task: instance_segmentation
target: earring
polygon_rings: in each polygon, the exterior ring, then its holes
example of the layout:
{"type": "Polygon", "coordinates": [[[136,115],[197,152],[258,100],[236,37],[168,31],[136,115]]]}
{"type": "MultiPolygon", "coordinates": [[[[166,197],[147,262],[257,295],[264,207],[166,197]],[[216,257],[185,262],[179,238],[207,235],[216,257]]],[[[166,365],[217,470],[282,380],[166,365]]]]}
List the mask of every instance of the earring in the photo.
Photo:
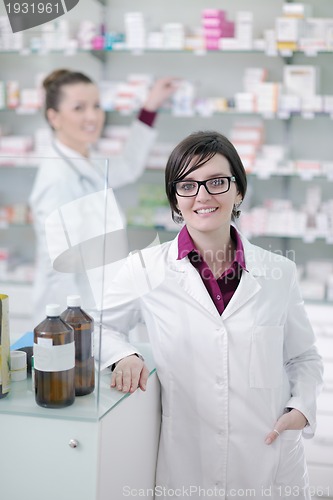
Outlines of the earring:
{"type": "Polygon", "coordinates": [[[241,214],[241,210],[239,210],[240,205],[242,204],[242,199],[239,203],[235,204],[234,205],[232,212],[233,216],[237,219],[239,218],[241,214]]]}
{"type": "Polygon", "coordinates": [[[177,207],[177,211],[174,213],[176,213],[175,218],[174,220],[178,223],[183,223],[184,221],[181,210],[178,209],[178,207],[177,207]]]}

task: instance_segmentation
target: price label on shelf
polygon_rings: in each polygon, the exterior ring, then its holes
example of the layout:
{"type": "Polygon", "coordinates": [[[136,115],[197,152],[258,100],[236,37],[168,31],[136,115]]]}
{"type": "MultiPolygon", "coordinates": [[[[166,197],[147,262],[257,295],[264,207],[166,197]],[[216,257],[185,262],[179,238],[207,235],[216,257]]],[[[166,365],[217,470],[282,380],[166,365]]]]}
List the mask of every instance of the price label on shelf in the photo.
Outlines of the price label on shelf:
{"type": "Polygon", "coordinates": [[[271,112],[263,112],[265,113],[261,113],[262,117],[266,120],[270,120],[274,119],[275,115],[275,113],[271,112]]]}
{"type": "Polygon", "coordinates": [[[278,55],[278,50],[277,52],[276,48],[267,48],[265,52],[268,57],[277,57],[278,55]]]}
{"type": "Polygon", "coordinates": [[[314,119],[315,115],[315,114],[316,113],[308,111],[310,112],[302,112],[302,118],[307,120],[314,119]]]}
{"type": "Polygon", "coordinates": [[[77,47],[76,47],[69,45],[63,52],[64,56],[72,56],[76,55],[78,51],[77,52],[77,47]]]}
{"type": "Polygon", "coordinates": [[[16,114],[23,115],[29,115],[36,114],[38,110],[35,108],[27,108],[19,107],[15,109],[16,114]]]}
{"type": "Polygon", "coordinates": [[[318,51],[314,48],[311,49],[309,48],[305,50],[304,51],[305,56],[310,57],[317,57],[318,53],[318,51]]]}
{"type": "Polygon", "coordinates": [[[316,235],[312,233],[306,233],[303,237],[304,244],[305,243],[310,244],[314,242],[316,239],[316,235]]]}
{"type": "Polygon", "coordinates": [[[42,56],[48,55],[50,51],[49,50],[47,47],[43,46],[41,46],[38,52],[39,55],[42,56]]]}
{"type": "Polygon", "coordinates": [[[288,111],[279,111],[277,115],[279,119],[286,120],[290,118],[290,112],[288,111]]]}
{"type": "Polygon", "coordinates": [[[303,180],[308,181],[312,180],[314,176],[314,172],[310,170],[303,170],[305,171],[300,170],[299,173],[299,177],[303,180]]]}
{"type": "Polygon", "coordinates": [[[143,49],[139,49],[140,48],[136,49],[132,49],[131,51],[131,54],[135,56],[142,56],[144,54],[144,50],[143,49]]]}
{"type": "Polygon", "coordinates": [[[27,56],[31,54],[31,52],[30,48],[22,48],[20,52],[20,55],[25,56],[27,56]]]}
{"type": "Polygon", "coordinates": [[[280,53],[281,57],[292,57],[293,55],[293,51],[291,50],[284,49],[286,50],[280,50],[280,53]]]}
{"type": "Polygon", "coordinates": [[[207,53],[206,49],[202,48],[201,49],[197,49],[193,51],[193,54],[197,56],[205,56],[207,53]]]}
{"type": "Polygon", "coordinates": [[[257,169],[259,170],[255,171],[255,175],[256,175],[258,179],[265,180],[270,178],[272,172],[268,170],[263,170],[257,169]]]}
{"type": "Polygon", "coordinates": [[[129,115],[133,114],[133,110],[131,109],[132,110],[126,109],[120,109],[119,112],[120,115],[125,116],[131,116],[129,115]]]}

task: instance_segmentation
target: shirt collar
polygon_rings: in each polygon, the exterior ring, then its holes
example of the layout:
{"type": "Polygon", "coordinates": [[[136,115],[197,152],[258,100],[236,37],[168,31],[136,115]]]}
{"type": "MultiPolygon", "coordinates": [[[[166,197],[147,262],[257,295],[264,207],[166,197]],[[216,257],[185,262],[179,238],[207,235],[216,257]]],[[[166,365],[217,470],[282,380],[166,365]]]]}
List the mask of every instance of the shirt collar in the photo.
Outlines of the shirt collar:
{"type": "Polygon", "coordinates": [[[55,145],[59,149],[62,154],[68,158],[77,159],[88,161],[88,158],[82,155],[76,151],[62,143],[58,139],[54,138],[53,140],[55,145]]]}
{"type": "MultiPolygon", "coordinates": [[[[181,230],[178,236],[178,255],[177,260],[181,260],[187,256],[192,252],[199,253],[190,235],[186,226],[184,226],[181,230]]],[[[235,227],[232,224],[230,227],[231,237],[235,243],[236,246],[235,251],[235,258],[233,262],[238,264],[242,269],[246,270],[245,262],[245,258],[243,245],[239,234],[235,227]]]]}

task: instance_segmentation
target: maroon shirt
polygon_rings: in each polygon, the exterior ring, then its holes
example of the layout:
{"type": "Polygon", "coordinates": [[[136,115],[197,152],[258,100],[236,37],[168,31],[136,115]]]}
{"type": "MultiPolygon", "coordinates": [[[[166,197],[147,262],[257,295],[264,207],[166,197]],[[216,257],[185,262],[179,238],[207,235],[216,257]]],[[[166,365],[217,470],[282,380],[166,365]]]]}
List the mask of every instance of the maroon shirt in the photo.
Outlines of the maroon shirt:
{"type": "Polygon", "coordinates": [[[217,279],[215,279],[211,270],[196,248],[192,239],[189,234],[185,225],[179,233],[178,242],[178,260],[183,258],[188,257],[192,264],[198,271],[208,292],[214,303],[220,315],[221,315],[235,292],[240,281],[242,271],[246,269],[245,264],[244,249],[239,234],[235,228],[231,225],[231,237],[235,244],[236,248],[234,260],[229,268],[217,279]]]}
{"type": "Polygon", "coordinates": [[[155,121],[157,114],[157,112],[149,111],[143,108],[142,108],[139,113],[138,116],[138,120],[151,127],[152,127],[155,121]]]}

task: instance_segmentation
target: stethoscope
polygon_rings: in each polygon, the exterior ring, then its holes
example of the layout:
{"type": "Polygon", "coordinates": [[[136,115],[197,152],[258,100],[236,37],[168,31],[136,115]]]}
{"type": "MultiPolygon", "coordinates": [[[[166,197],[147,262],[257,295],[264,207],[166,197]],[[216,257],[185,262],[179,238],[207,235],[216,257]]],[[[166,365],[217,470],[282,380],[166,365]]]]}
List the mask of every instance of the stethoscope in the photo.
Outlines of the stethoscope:
{"type": "MultiPolygon", "coordinates": [[[[66,157],[54,141],[52,141],[52,146],[55,151],[62,160],[75,172],[77,176],[79,181],[83,188],[86,183],[87,192],[91,192],[91,187],[93,187],[95,191],[96,187],[96,186],[93,180],[87,176],[84,175],[78,168],[70,158],[66,157]],[[90,187],[90,189],[88,189],[88,184],[90,187]]],[[[97,169],[94,170],[100,175],[101,180],[105,182],[105,178],[102,172],[101,172],[97,169]]],[[[93,164],[91,168],[94,168],[93,164]]],[[[89,162],[90,161],[86,159],[86,161],[88,161],[89,162]]]]}

